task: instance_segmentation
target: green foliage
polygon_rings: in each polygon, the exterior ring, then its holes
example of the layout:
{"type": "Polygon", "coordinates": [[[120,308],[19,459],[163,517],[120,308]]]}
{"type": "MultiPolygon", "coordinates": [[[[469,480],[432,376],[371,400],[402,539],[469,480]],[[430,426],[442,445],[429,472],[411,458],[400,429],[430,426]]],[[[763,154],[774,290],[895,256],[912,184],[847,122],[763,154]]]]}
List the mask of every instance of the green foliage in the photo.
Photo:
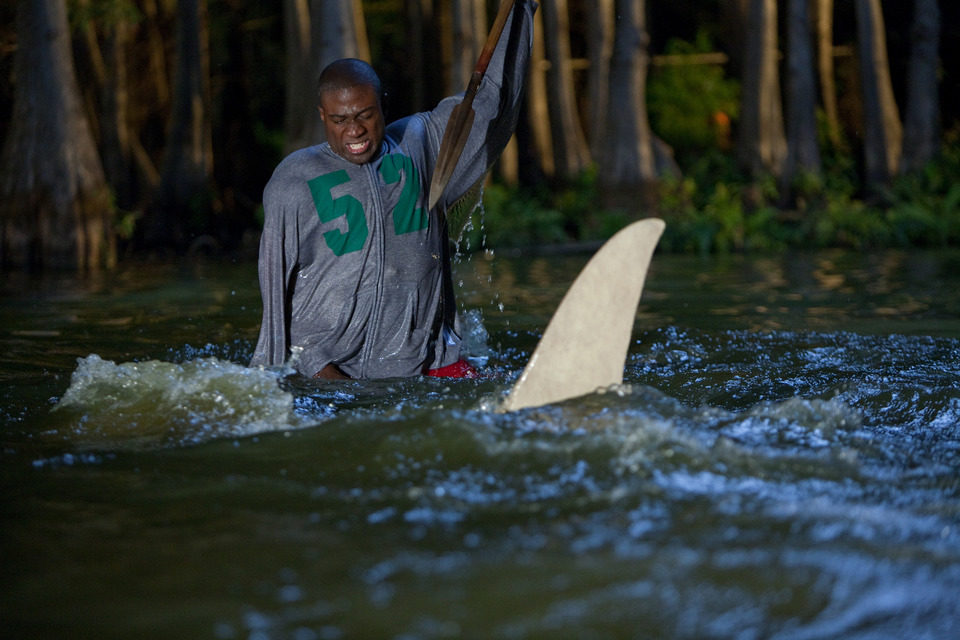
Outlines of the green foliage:
{"type": "Polygon", "coordinates": [[[97,0],[93,2],[80,2],[76,0],[69,0],[67,4],[68,10],[68,20],[72,29],[79,30],[85,28],[92,22],[96,22],[104,26],[109,27],[121,22],[137,23],[142,19],[143,15],[133,0],[97,0]]]}
{"type": "Polygon", "coordinates": [[[784,248],[788,243],[788,229],[781,226],[778,211],[771,206],[748,207],[744,205],[747,190],[755,186],[729,182],[718,182],[707,185],[698,185],[694,178],[665,181],[661,191],[662,215],[668,223],[662,243],[666,249],[672,251],[701,253],[743,251],[769,251],[784,248]]]}
{"type": "Polygon", "coordinates": [[[910,247],[927,246],[943,246],[960,243],[960,147],[955,133],[945,136],[943,151],[922,170],[895,177],[881,203],[866,202],[857,198],[856,170],[850,157],[843,153],[825,155],[824,197],[822,205],[809,211],[807,240],[818,246],[839,246],[857,248],[892,246],[910,247]]]}
{"type": "Polygon", "coordinates": [[[569,240],[565,234],[562,213],[541,200],[522,190],[513,190],[495,184],[484,188],[483,205],[473,215],[474,224],[465,231],[464,245],[470,249],[478,249],[482,246],[493,247],[511,247],[561,243],[569,240]]]}
{"type": "Polygon", "coordinates": [[[713,151],[700,155],[692,164],[690,170],[684,178],[663,180],[660,193],[661,215],[668,223],[662,243],[667,250],[700,253],[742,251],[769,251],[783,248],[791,242],[792,229],[782,223],[780,212],[769,203],[777,197],[773,179],[750,182],[741,174],[730,156],[713,151]]]}
{"type": "Polygon", "coordinates": [[[138,222],[142,214],[138,211],[117,211],[115,215],[114,225],[114,229],[118,237],[123,240],[128,240],[132,239],[138,222]]]}
{"type": "Polygon", "coordinates": [[[494,248],[559,244],[574,242],[586,242],[607,239],[629,221],[624,213],[596,207],[599,197],[596,170],[592,168],[584,172],[570,185],[553,189],[542,187],[531,189],[513,189],[497,184],[488,185],[483,192],[482,206],[473,215],[472,224],[466,230],[460,247],[472,250],[485,246],[494,248]]]}
{"type": "MultiPolygon", "coordinates": [[[[652,67],[647,86],[648,110],[653,130],[673,147],[681,152],[714,148],[725,137],[724,124],[736,119],[739,113],[739,82],[725,77],[723,66],[713,64],[679,64],[652,67]]],[[[665,50],[668,55],[691,55],[708,53],[716,50],[705,30],[701,29],[693,43],[672,39],[665,50]]]]}
{"type": "Polygon", "coordinates": [[[938,246],[960,243],[960,145],[958,141],[960,131],[948,133],[943,149],[935,160],[919,171],[900,176],[893,183],[890,194],[891,204],[886,213],[886,218],[895,243],[905,246],[929,245],[938,246]]]}
{"type": "MultiPolygon", "coordinates": [[[[946,136],[942,152],[925,169],[895,178],[882,204],[861,199],[854,160],[842,151],[826,150],[823,174],[803,174],[792,184],[799,204],[793,209],[782,209],[777,182],[770,177],[752,181],[742,174],[731,156],[715,150],[697,155],[682,177],[664,178],[659,193],[659,214],[668,224],[660,244],[664,251],[706,253],[782,251],[787,248],[838,247],[861,249],[894,246],[908,247],[960,245],[960,132],[946,136]]],[[[501,186],[489,187],[485,196],[487,246],[514,246],[607,238],[629,221],[626,215],[600,209],[596,173],[590,170],[571,186],[554,191],[516,192],[501,186]]]]}
{"type": "Polygon", "coordinates": [[[859,249],[885,245],[889,236],[880,214],[860,201],[842,197],[828,200],[826,207],[814,214],[812,220],[808,221],[813,246],[839,246],[859,249]]]}

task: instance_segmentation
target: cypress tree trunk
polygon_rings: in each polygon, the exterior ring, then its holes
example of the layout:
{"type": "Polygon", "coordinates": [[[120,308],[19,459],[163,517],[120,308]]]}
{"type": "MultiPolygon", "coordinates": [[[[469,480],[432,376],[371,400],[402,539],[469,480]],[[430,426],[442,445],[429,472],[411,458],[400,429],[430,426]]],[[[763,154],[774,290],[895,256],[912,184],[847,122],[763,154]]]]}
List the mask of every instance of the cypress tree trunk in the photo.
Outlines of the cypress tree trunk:
{"type": "Polygon", "coordinates": [[[833,14],[834,0],[816,0],[816,21],[817,61],[821,100],[827,125],[827,134],[830,141],[834,146],[839,145],[841,140],[834,66],[833,47],[833,14]]]}
{"type": "Polygon", "coordinates": [[[718,34],[722,42],[726,43],[729,57],[728,66],[728,72],[733,76],[742,77],[746,47],[742,45],[747,40],[748,18],[752,0],[719,0],[720,16],[719,14],[721,32],[718,34]]]}
{"type": "Polygon", "coordinates": [[[313,76],[313,66],[310,49],[311,36],[310,13],[308,0],[284,0],[283,5],[284,29],[286,59],[285,72],[285,104],[284,125],[285,135],[284,152],[288,153],[308,145],[313,132],[314,111],[317,107],[316,80],[313,76]]]}
{"type": "MultiPolygon", "coordinates": [[[[170,112],[171,91],[166,50],[160,26],[164,19],[166,11],[162,13],[155,0],[139,0],[138,5],[144,17],[136,26],[135,33],[130,35],[131,44],[141,51],[145,51],[146,64],[144,69],[136,70],[146,81],[141,89],[128,104],[128,115],[131,134],[128,139],[136,169],[139,190],[138,206],[147,195],[152,195],[160,181],[160,171],[140,137],[142,129],[152,117],[170,112]]],[[[130,48],[124,53],[129,56],[130,48]]],[[[131,90],[136,85],[130,83],[131,90]]]]}
{"type": "MultiPolygon", "coordinates": [[[[130,24],[122,12],[115,10],[101,19],[99,28],[92,18],[87,19],[82,28],[82,49],[86,55],[89,66],[87,87],[89,110],[93,115],[92,126],[96,127],[95,137],[99,139],[99,148],[107,181],[112,188],[117,207],[122,210],[133,210],[138,204],[138,179],[134,147],[135,137],[131,131],[128,106],[130,102],[127,59],[130,40],[130,24]]],[[[77,0],[82,4],[87,4],[90,0],[77,0]]]]}
{"type": "Polygon", "coordinates": [[[287,58],[286,69],[285,153],[325,141],[324,127],[318,113],[317,81],[320,73],[326,65],[340,58],[349,57],[370,61],[370,52],[360,0],[284,0],[284,27],[287,58]]]}
{"type": "Polygon", "coordinates": [[[912,46],[908,77],[908,96],[904,135],[902,173],[920,169],[928,163],[937,152],[939,144],[939,96],[937,75],[939,63],[938,50],[939,46],[940,14],[936,0],[916,0],[914,4],[914,16],[912,32],[912,46]]]}
{"type": "Polygon", "coordinates": [[[311,0],[311,55],[315,65],[310,79],[313,89],[313,104],[310,110],[312,125],[312,133],[306,144],[316,144],[325,140],[325,131],[317,109],[316,83],[320,73],[326,65],[338,59],[348,57],[370,61],[370,52],[361,0],[311,0]]]}
{"type": "Polygon", "coordinates": [[[610,87],[609,82],[611,60],[613,52],[615,25],[615,13],[614,0],[597,0],[589,11],[589,36],[588,40],[589,72],[588,84],[589,104],[589,141],[592,159],[595,163],[602,157],[606,141],[605,134],[610,87]]]}
{"type": "Polygon", "coordinates": [[[111,226],[112,208],[102,166],[81,101],[73,61],[64,0],[20,0],[17,9],[18,47],[14,62],[16,88],[12,117],[0,161],[0,262],[7,266],[94,269],[115,264],[115,241],[111,226]]]}
{"type": "Polygon", "coordinates": [[[817,136],[816,114],[816,86],[814,72],[809,0],[789,0],[788,14],[787,93],[787,124],[788,152],[783,175],[783,194],[789,196],[795,191],[797,178],[804,174],[820,174],[821,162],[817,136]]]}
{"type": "Polygon", "coordinates": [[[179,0],[177,7],[176,65],[171,118],[157,196],[149,209],[142,241],[150,248],[184,247],[200,229],[200,222],[211,212],[213,161],[208,37],[205,0],[179,0]]]}
{"type": "Polygon", "coordinates": [[[590,159],[576,104],[570,45],[568,6],[566,0],[552,0],[544,4],[542,11],[544,17],[546,52],[550,63],[547,73],[547,92],[556,177],[563,179],[573,178],[588,166],[590,159]]]}
{"type": "Polygon", "coordinates": [[[129,92],[127,79],[128,69],[126,62],[127,49],[129,42],[129,24],[121,18],[111,26],[107,42],[109,58],[111,62],[106,84],[102,93],[104,120],[102,127],[102,144],[105,169],[110,183],[114,190],[120,208],[130,209],[136,206],[136,184],[135,166],[131,141],[133,137],[128,121],[129,92]]]}
{"type": "Polygon", "coordinates": [[[411,84],[410,88],[412,111],[421,111],[427,109],[427,90],[424,79],[427,73],[426,69],[424,41],[426,34],[429,30],[425,24],[432,12],[428,4],[424,6],[424,0],[404,0],[404,10],[405,26],[408,36],[408,74],[411,84]]]}
{"type": "Polygon", "coordinates": [[[487,25],[486,12],[483,0],[453,0],[451,4],[452,14],[452,34],[454,46],[451,47],[452,58],[446,93],[450,95],[461,92],[466,88],[478,57],[486,38],[487,25]]]}
{"type": "Polygon", "coordinates": [[[902,128],[890,78],[883,16],[879,0],[856,0],[857,22],[861,80],[863,93],[864,127],[865,181],[868,191],[877,192],[898,171],[902,148],[902,128]]]}
{"type": "Polygon", "coordinates": [[[600,179],[606,199],[612,205],[630,204],[634,209],[639,202],[642,209],[652,208],[654,201],[653,187],[656,181],[656,169],[652,138],[646,107],[646,83],[649,58],[647,49],[649,40],[646,24],[644,0],[617,0],[616,5],[618,15],[609,80],[609,94],[605,151],[600,157],[600,179]]]}
{"type": "Polygon", "coordinates": [[[777,32],[777,9],[776,0],[751,0],[749,11],[743,85],[742,92],[741,127],[738,143],[738,158],[742,167],[753,175],[769,174],[775,176],[780,176],[787,150],[783,122],[778,65],[777,32]]]}
{"type": "Polygon", "coordinates": [[[537,11],[534,16],[534,29],[526,107],[530,133],[530,143],[524,147],[532,150],[534,163],[525,163],[530,182],[536,182],[541,175],[552,179],[557,173],[555,165],[550,121],[553,116],[550,111],[547,90],[546,66],[544,38],[544,11],[537,11]]]}

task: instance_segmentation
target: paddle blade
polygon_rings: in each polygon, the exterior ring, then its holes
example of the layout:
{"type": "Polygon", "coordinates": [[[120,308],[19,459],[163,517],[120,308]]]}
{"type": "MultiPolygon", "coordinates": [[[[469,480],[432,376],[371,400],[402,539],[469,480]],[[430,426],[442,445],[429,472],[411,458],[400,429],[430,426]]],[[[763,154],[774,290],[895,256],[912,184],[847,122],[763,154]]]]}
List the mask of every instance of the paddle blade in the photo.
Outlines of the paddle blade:
{"type": "Polygon", "coordinates": [[[588,394],[611,385],[622,383],[624,367],[638,305],[653,252],[665,227],[663,220],[651,218],[630,224],[610,238],[590,260],[567,291],[524,370],[500,408],[505,412],[553,403],[588,394]]]}
{"type": "Polygon", "coordinates": [[[444,132],[432,178],[429,193],[429,210],[434,209],[442,195],[453,173],[471,131],[475,115],[472,105],[472,96],[454,107],[444,132]]]}

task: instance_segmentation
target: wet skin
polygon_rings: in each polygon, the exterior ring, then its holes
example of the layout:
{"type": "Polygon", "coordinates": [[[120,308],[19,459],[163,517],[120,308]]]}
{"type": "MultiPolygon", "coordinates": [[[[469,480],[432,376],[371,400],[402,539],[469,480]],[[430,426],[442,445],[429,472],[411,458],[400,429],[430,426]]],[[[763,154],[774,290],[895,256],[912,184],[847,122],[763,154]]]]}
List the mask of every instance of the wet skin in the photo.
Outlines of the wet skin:
{"type": "Polygon", "coordinates": [[[368,85],[359,85],[353,87],[329,91],[321,95],[319,110],[330,146],[338,155],[355,164],[363,164],[376,157],[384,136],[385,122],[379,99],[374,88],[368,85]]]}

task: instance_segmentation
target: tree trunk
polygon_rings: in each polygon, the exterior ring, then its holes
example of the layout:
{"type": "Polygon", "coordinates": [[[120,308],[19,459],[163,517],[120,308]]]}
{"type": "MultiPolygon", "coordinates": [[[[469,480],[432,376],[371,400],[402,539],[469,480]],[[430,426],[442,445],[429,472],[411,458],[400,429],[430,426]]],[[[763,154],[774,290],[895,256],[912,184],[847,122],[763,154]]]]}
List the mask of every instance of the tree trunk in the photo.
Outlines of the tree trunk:
{"type": "Polygon", "coordinates": [[[791,196],[795,190],[797,178],[805,174],[821,174],[821,162],[817,136],[816,111],[816,88],[811,41],[810,0],[789,0],[787,21],[788,41],[787,64],[787,122],[788,152],[782,179],[784,196],[791,196]]]}
{"type": "MultiPolygon", "coordinates": [[[[488,36],[490,23],[483,0],[471,0],[474,16],[474,45],[468,60],[464,60],[460,63],[466,74],[461,77],[457,92],[464,90],[476,65],[477,60],[488,36]]],[[[516,134],[514,134],[502,151],[493,168],[492,175],[504,184],[515,185],[519,183],[519,167],[520,161],[518,144],[516,134]]]]}
{"type": "Polygon", "coordinates": [[[868,191],[876,192],[896,174],[900,160],[902,144],[902,129],[890,79],[883,17],[879,0],[856,0],[857,22],[861,80],[863,94],[864,128],[865,182],[868,191]]]}
{"type": "Polygon", "coordinates": [[[97,26],[93,19],[88,19],[83,27],[85,50],[90,63],[91,81],[87,90],[93,95],[92,113],[99,114],[99,120],[90,124],[98,126],[99,148],[107,180],[113,191],[116,206],[122,210],[131,210],[137,206],[138,190],[135,158],[132,141],[133,137],[128,119],[129,95],[127,57],[130,41],[130,25],[125,16],[118,12],[113,15],[108,15],[102,20],[103,44],[102,51],[97,26]]]}
{"type": "Polygon", "coordinates": [[[908,87],[907,110],[905,122],[902,172],[918,170],[925,166],[937,152],[939,143],[939,96],[937,75],[939,63],[938,50],[939,46],[940,14],[936,0],[916,0],[914,4],[914,16],[912,32],[912,45],[908,76],[908,87]]]}
{"type": "Polygon", "coordinates": [[[149,210],[143,237],[144,243],[151,248],[183,247],[191,240],[190,236],[203,230],[198,228],[189,228],[196,213],[204,213],[211,207],[213,162],[212,143],[211,104],[209,81],[209,52],[205,0],[179,0],[177,7],[176,67],[174,81],[172,111],[158,194],[149,210]]]}
{"type": "Polygon", "coordinates": [[[285,70],[285,112],[284,116],[285,142],[284,152],[288,153],[308,145],[313,132],[315,111],[318,103],[316,92],[316,82],[310,48],[311,36],[309,0],[284,0],[283,8],[286,61],[285,70]]]}
{"type": "Polygon", "coordinates": [[[596,0],[592,9],[588,9],[589,20],[588,35],[589,75],[588,79],[589,111],[589,141],[593,162],[598,162],[604,153],[606,122],[608,113],[607,108],[610,89],[609,81],[611,60],[613,52],[615,27],[615,0],[596,0]]]}
{"type": "Polygon", "coordinates": [[[150,50],[148,75],[154,86],[158,103],[163,106],[168,106],[172,98],[167,73],[168,62],[164,37],[159,27],[163,13],[169,15],[170,8],[158,6],[159,0],[141,0],[140,7],[144,14],[144,19],[143,23],[146,30],[146,43],[139,42],[137,46],[145,46],[150,50]]]}
{"type": "MultiPolygon", "coordinates": [[[[422,111],[428,109],[428,91],[425,80],[429,73],[427,69],[427,52],[424,45],[427,40],[429,29],[428,22],[432,20],[432,8],[429,0],[404,0],[408,48],[409,77],[411,82],[410,92],[413,111],[422,111]]],[[[435,52],[435,47],[430,48],[435,52]]]]}
{"type": "Polygon", "coordinates": [[[824,112],[826,122],[828,139],[835,147],[839,145],[841,140],[834,66],[833,43],[833,12],[834,0],[816,0],[816,32],[818,73],[820,88],[821,102],[824,112]]]}
{"type": "Polygon", "coordinates": [[[734,77],[742,77],[746,50],[743,44],[747,38],[751,0],[719,0],[720,10],[719,20],[720,31],[718,35],[728,53],[727,73],[734,77]]]}
{"type": "MultiPolygon", "coordinates": [[[[358,58],[370,62],[370,50],[367,38],[361,0],[311,0],[311,46],[312,58],[315,62],[311,78],[314,87],[321,71],[330,63],[341,58],[358,58]]],[[[307,145],[325,141],[325,131],[317,109],[317,97],[314,89],[314,104],[310,112],[313,125],[310,139],[305,141],[307,145]]]]}
{"type": "Polygon", "coordinates": [[[605,151],[600,156],[600,178],[605,198],[610,205],[618,206],[630,203],[635,207],[639,203],[644,210],[654,204],[653,188],[657,180],[652,138],[646,108],[646,82],[649,59],[648,51],[649,37],[646,27],[645,0],[617,0],[616,5],[618,17],[609,80],[610,92],[609,96],[605,151]]]}
{"type": "Polygon", "coordinates": [[[575,100],[574,76],[572,71],[567,0],[553,0],[544,4],[542,11],[544,17],[546,52],[549,61],[547,90],[556,177],[564,180],[574,178],[588,166],[590,159],[575,100]]]}
{"type": "Polygon", "coordinates": [[[121,17],[110,26],[107,41],[108,54],[111,61],[107,84],[103,91],[102,154],[107,177],[114,191],[117,205],[122,209],[129,210],[137,205],[137,186],[128,115],[129,94],[127,77],[128,69],[126,64],[127,48],[130,42],[129,33],[129,24],[121,17]]]}
{"type": "Polygon", "coordinates": [[[82,104],[74,68],[64,0],[20,0],[17,9],[18,46],[14,59],[15,93],[13,111],[0,162],[0,263],[9,266],[95,268],[114,265],[115,260],[115,242],[111,227],[112,209],[101,163],[82,104]]]}
{"type": "Polygon", "coordinates": [[[145,198],[152,197],[160,182],[160,173],[155,159],[144,145],[144,140],[150,135],[144,131],[152,126],[152,121],[166,122],[169,118],[171,98],[171,85],[167,51],[162,32],[162,25],[171,16],[169,6],[158,7],[156,0],[138,0],[137,5],[144,17],[138,22],[131,24],[135,32],[129,35],[129,47],[121,54],[130,57],[133,47],[140,53],[139,58],[143,61],[133,77],[127,76],[128,85],[135,94],[128,104],[127,117],[130,134],[127,140],[136,168],[138,195],[138,206],[142,206],[145,198]],[[140,78],[142,82],[132,82],[132,78],[140,78]]]}
{"type": "Polygon", "coordinates": [[[438,65],[435,71],[433,84],[438,84],[441,88],[440,92],[444,98],[450,94],[449,78],[451,79],[454,54],[453,22],[452,9],[450,5],[450,0],[432,0],[432,7],[435,29],[435,42],[427,43],[427,49],[426,55],[437,59],[438,65]]]}
{"type": "Polygon", "coordinates": [[[349,57],[370,61],[370,48],[367,40],[361,0],[284,0],[284,24],[287,59],[286,74],[285,153],[325,141],[324,127],[318,112],[317,80],[324,67],[337,59],[349,57]]]}
{"type": "Polygon", "coordinates": [[[743,169],[755,176],[765,174],[780,176],[786,152],[786,142],[784,132],[778,66],[777,31],[777,11],[776,0],[751,0],[748,21],[743,85],[742,90],[741,127],[738,142],[738,160],[743,169]]]}
{"type": "Polygon", "coordinates": [[[543,11],[537,11],[534,15],[534,29],[527,95],[527,120],[530,132],[530,143],[524,147],[533,150],[533,162],[525,163],[528,181],[539,181],[540,175],[552,179],[556,174],[550,122],[553,115],[550,111],[548,100],[546,70],[547,63],[545,57],[543,11]]]}
{"type": "Polygon", "coordinates": [[[90,122],[102,161],[107,181],[112,190],[116,207],[121,211],[133,211],[144,205],[144,198],[155,189],[159,181],[157,169],[138,137],[139,125],[147,118],[135,116],[135,109],[145,112],[164,112],[169,106],[166,101],[169,91],[161,47],[151,46],[158,34],[155,6],[152,2],[142,2],[145,17],[137,23],[131,22],[130,9],[127,5],[112,5],[91,11],[92,0],[76,0],[86,16],[77,30],[83,37],[77,41],[77,75],[86,79],[82,91],[86,99],[90,122]],[[142,75],[153,80],[153,69],[160,69],[162,82],[141,82],[139,94],[135,94],[130,75],[130,63],[134,54],[145,60],[150,72],[142,75]],[[134,43],[137,28],[141,30],[141,37],[134,43]]]}
{"type": "Polygon", "coordinates": [[[450,95],[464,91],[469,81],[478,57],[486,39],[487,23],[485,4],[482,0],[453,0],[451,4],[452,34],[454,46],[451,48],[452,58],[446,93],[450,95]]]}

